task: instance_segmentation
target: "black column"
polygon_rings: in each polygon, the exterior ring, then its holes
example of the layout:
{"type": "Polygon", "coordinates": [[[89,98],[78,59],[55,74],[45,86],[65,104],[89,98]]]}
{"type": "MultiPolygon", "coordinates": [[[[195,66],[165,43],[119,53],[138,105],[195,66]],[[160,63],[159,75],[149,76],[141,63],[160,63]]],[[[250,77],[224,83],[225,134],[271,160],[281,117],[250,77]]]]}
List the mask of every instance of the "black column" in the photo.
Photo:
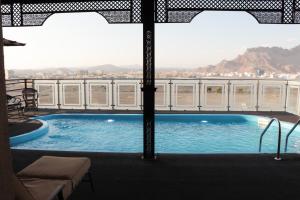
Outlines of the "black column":
{"type": "Polygon", "coordinates": [[[155,103],[155,70],[154,47],[154,0],[142,0],[142,11],[143,33],[143,90],[142,88],[143,93],[143,97],[144,105],[143,109],[144,115],[143,119],[144,125],[144,150],[143,154],[145,159],[153,159],[155,150],[154,136],[155,120],[154,116],[155,108],[154,109],[155,103]]]}
{"type": "MultiPolygon", "coordinates": [[[[14,192],[14,186],[12,178],[13,178],[12,160],[9,142],[8,122],[7,109],[7,103],[5,79],[4,58],[3,49],[2,20],[1,11],[0,13],[0,199],[11,200],[15,199],[14,192]]],[[[0,1],[1,6],[1,0],[0,1]]]]}

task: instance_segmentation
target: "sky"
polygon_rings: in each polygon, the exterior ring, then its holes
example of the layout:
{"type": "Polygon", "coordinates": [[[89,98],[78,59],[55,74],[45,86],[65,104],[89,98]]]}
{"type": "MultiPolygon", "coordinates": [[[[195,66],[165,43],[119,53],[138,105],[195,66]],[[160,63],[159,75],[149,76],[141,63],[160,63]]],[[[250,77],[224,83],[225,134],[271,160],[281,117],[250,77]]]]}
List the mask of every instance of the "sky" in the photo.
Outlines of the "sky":
{"type": "MultiPolygon", "coordinates": [[[[79,67],[94,66],[106,64],[112,64],[120,66],[142,65],[142,24],[108,24],[102,16],[96,13],[74,13],[72,14],[56,14],[52,16],[45,22],[43,26],[35,27],[18,27],[4,28],[3,34],[5,38],[26,43],[26,47],[5,47],[5,65],[7,69],[32,69],[62,67],[79,67]]],[[[155,29],[156,67],[163,68],[169,67],[176,68],[196,68],[218,63],[224,59],[230,60],[245,52],[247,48],[251,48],[261,46],[291,48],[300,44],[300,25],[267,25],[259,24],[250,14],[241,12],[225,12],[207,11],[196,16],[191,23],[181,24],[156,24],[155,29]]]]}

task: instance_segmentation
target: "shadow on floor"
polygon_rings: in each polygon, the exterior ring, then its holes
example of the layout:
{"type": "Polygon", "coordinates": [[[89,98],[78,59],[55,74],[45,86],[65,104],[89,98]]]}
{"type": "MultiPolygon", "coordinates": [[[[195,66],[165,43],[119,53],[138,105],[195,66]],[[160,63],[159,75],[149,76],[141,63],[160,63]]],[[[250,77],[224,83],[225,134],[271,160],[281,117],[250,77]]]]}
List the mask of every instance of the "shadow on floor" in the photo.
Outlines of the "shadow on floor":
{"type": "Polygon", "coordinates": [[[167,155],[169,154],[158,155],[158,159],[152,161],[142,160],[139,154],[86,153],[34,151],[14,150],[13,154],[15,171],[18,171],[43,155],[74,156],[86,156],[91,158],[92,162],[92,169],[94,180],[96,187],[96,192],[92,193],[88,183],[83,183],[78,187],[71,197],[72,200],[113,199],[135,199],[152,200],[157,199],[161,200],[194,199],[208,200],[217,199],[236,199],[243,200],[247,199],[266,200],[292,200],[300,198],[299,188],[300,184],[300,155],[293,154],[285,155],[283,161],[275,161],[272,154],[257,154],[197,155],[167,155]]]}

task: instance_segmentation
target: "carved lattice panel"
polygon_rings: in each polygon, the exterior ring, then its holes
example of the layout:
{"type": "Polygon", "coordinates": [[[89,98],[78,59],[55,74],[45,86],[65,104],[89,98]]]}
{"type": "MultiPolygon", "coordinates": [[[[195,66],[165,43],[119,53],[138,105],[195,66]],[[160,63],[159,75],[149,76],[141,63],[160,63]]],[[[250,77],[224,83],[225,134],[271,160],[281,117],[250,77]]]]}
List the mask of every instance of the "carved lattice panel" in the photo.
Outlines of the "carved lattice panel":
{"type": "MultiPolygon", "coordinates": [[[[110,23],[142,23],[142,0],[110,0],[92,1],[88,0],[74,1],[63,1],[54,3],[49,0],[36,0],[32,3],[24,3],[20,0],[2,0],[1,12],[3,16],[2,23],[3,26],[35,26],[42,25],[47,18],[53,14],[58,13],[83,12],[96,12],[100,14],[110,23]]],[[[194,17],[203,11],[244,11],[249,13],[256,18],[259,23],[276,24],[286,23],[284,24],[300,23],[299,17],[300,7],[300,0],[155,0],[155,23],[190,23],[194,17]]]]}
{"type": "Polygon", "coordinates": [[[16,0],[11,2],[17,2],[10,4],[5,4],[5,0],[4,3],[1,7],[1,11],[3,15],[2,26],[37,26],[42,25],[47,18],[53,14],[58,13],[90,12],[96,12],[100,14],[110,23],[141,23],[141,0],[117,0],[95,1],[86,1],[86,0],[75,2],[68,2],[70,1],[54,3],[41,0],[42,1],[36,1],[33,3],[20,3],[16,0]]]}
{"type": "Polygon", "coordinates": [[[11,8],[10,5],[3,5],[2,4],[1,9],[2,14],[9,14],[11,12],[11,8]]]}
{"type": "Polygon", "coordinates": [[[248,12],[251,14],[256,18],[259,23],[273,24],[277,24],[281,23],[282,19],[282,13],[280,12],[248,12]]]}
{"type": "Polygon", "coordinates": [[[130,1],[92,1],[88,2],[76,2],[56,3],[50,3],[30,4],[24,4],[23,7],[23,12],[71,12],[92,11],[105,10],[109,11],[118,10],[129,10],[130,8],[130,1]]]}
{"type": "Polygon", "coordinates": [[[109,23],[128,23],[132,22],[130,20],[130,11],[101,11],[97,13],[101,14],[108,22],[109,23]]]}
{"type": "Polygon", "coordinates": [[[284,19],[283,17],[284,23],[292,23],[293,21],[293,0],[285,0],[284,3],[284,19]]]}
{"type": "Polygon", "coordinates": [[[194,17],[202,11],[171,11],[169,12],[168,13],[168,20],[169,18],[168,22],[173,23],[184,23],[191,22],[194,17]]]}
{"type": "Polygon", "coordinates": [[[167,0],[157,0],[156,9],[157,13],[156,11],[156,21],[159,22],[163,22],[167,21],[167,12],[166,8],[167,4],[167,0]]]}
{"type": "Polygon", "coordinates": [[[43,25],[43,24],[47,18],[51,16],[53,14],[49,13],[45,13],[43,14],[24,14],[23,17],[23,25],[28,26],[32,26],[30,25],[37,26],[43,25]]]}
{"type": "Polygon", "coordinates": [[[2,15],[2,25],[3,27],[7,27],[12,25],[11,20],[11,15],[2,15]]]}
{"type": "Polygon", "coordinates": [[[12,19],[14,20],[12,20],[13,24],[15,24],[16,26],[20,26],[22,22],[20,21],[22,21],[21,14],[21,5],[19,4],[14,4],[13,7],[13,12],[14,14],[12,19]]]}
{"type": "Polygon", "coordinates": [[[280,0],[200,0],[170,0],[168,4],[168,8],[175,9],[205,9],[226,10],[231,9],[235,10],[256,9],[262,9],[260,10],[269,9],[281,9],[282,7],[282,1],[280,0]]]}
{"type": "Polygon", "coordinates": [[[141,21],[141,0],[132,0],[132,17],[131,22],[136,23],[140,23],[141,21]]]}
{"type": "Polygon", "coordinates": [[[296,11],[298,12],[295,12],[295,23],[300,23],[300,11],[296,11]]]}
{"type": "MultiPolygon", "coordinates": [[[[271,24],[292,23],[299,23],[299,21],[296,17],[295,11],[299,8],[299,0],[234,0],[167,0],[166,7],[167,17],[164,22],[168,23],[188,23],[198,14],[203,11],[209,10],[210,11],[245,11],[249,13],[256,18],[259,23],[271,24]]],[[[157,17],[156,22],[163,22],[164,18],[162,12],[163,8],[159,7],[161,0],[157,0],[157,17]]]]}

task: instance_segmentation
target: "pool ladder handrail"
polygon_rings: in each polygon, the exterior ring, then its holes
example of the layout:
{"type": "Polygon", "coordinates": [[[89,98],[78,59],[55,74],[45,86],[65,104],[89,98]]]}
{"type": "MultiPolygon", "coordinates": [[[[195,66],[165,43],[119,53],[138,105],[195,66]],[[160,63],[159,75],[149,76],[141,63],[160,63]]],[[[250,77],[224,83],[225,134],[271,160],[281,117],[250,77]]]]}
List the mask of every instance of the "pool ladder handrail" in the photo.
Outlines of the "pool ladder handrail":
{"type": "Polygon", "coordinates": [[[263,137],[271,125],[274,121],[277,121],[278,127],[278,143],[276,157],[273,159],[277,160],[281,160],[280,154],[281,142],[281,125],[280,121],[276,118],[272,118],[271,120],[261,134],[260,138],[259,147],[259,152],[261,152],[262,141],[263,137]]]}
{"type": "Polygon", "coordinates": [[[289,137],[291,134],[300,123],[300,118],[294,125],[291,130],[287,133],[285,141],[285,152],[287,152],[287,149],[289,137]]]}

